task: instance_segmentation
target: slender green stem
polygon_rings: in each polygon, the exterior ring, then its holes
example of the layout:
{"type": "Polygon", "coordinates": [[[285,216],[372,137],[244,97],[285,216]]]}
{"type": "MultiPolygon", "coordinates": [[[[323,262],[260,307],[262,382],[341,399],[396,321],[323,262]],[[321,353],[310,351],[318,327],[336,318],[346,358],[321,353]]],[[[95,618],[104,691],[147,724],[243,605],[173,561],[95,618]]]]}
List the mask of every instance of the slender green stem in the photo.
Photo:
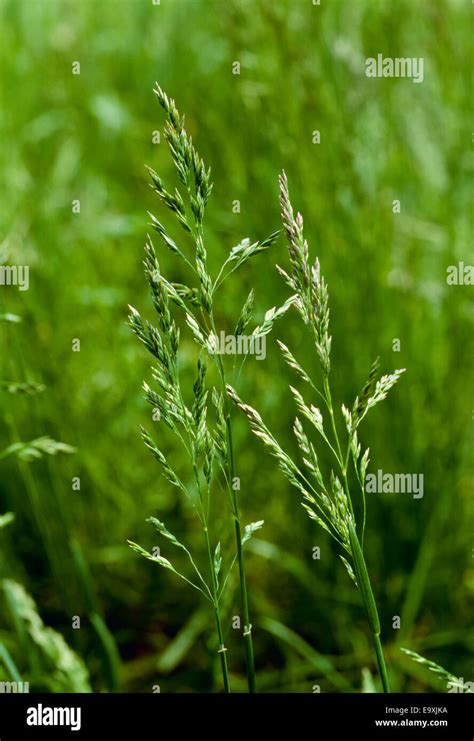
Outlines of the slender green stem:
{"type": "MultiPolygon", "coordinates": [[[[222,673],[225,692],[231,693],[228,670],[226,650],[224,642],[220,612],[217,581],[214,566],[206,516],[205,516],[198,470],[195,461],[193,461],[193,470],[201,508],[200,518],[202,522],[204,531],[211,578],[211,592],[212,604],[214,609],[219,645],[218,652],[220,656],[222,673]]],[[[190,561],[194,564],[192,557],[190,561]]]]}
{"type": "Polygon", "coordinates": [[[344,461],[338,434],[333,410],[332,399],[328,377],[325,373],[323,381],[327,405],[330,415],[331,423],[337,450],[338,458],[345,490],[352,516],[355,519],[354,511],[348,482],[347,471],[347,465],[344,461]]]}
{"type": "MultiPolygon", "coordinates": [[[[256,689],[255,673],[252,634],[252,627],[250,621],[245,568],[243,551],[241,526],[237,494],[233,488],[232,491],[237,553],[241,591],[242,609],[244,620],[244,639],[245,643],[249,693],[254,693],[256,689]]],[[[226,415],[226,422],[227,434],[231,464],[231,484],[233,477],[234,469],[232,439],[232,433],[230,421],[230,415],[226,415]]]]}
{"type": "MultiPolygon", "coordinates": [[[[255,692],[256,686],[252,634],[252,627],[250,622],[245,568],[241,534],[242,530],[237,494],[233,487],[233,482],[235,475],[235,469],[229,401],[227,396],[225,372],[221,357],[217,353],[217,365],[222,387],[224,403],[224,414],[226,422],[226,433],[228,453],[226,462],[227,472],[227,481],[235,527],[237,557],[239,568],[240,588],[242,609],[244,622],[244,637],[246,656],[248,687],[250,693],[255,692]]],[[[217,332],[214,317],[212,305],[207,313],[213,333],[217,336],[217,332]]],[[[196,240],[202,236],[202,228],[198,228],[196,235],[196,240]]],[[[202,311],[203,322],[207,328],[207,323],[204,311],[202,311]]]]}
{"type": "Polygon", "coordinates": [[[211,579],[213,604],[219,643],[219,647],[218,651],[220,656],[225,693],[231,693],[227,661],[227,651],[224,642],[219,604],[217,593],[217,586],[211,549],[208,528],[205,526],[204,531],[211,575],[211,579]]]}
{"type": "Polygon", "coordinates": [[[336,426],[332,403],[332,398],[329,383],[328,377],[325,373],[323,381],[327,404],[330,416],[332,428],[336,445],[337,450],[338,458],[343,474],[345,473],[343,462],[343,457],[336,426]]]}
{"type": "MultiPolygon", "coordinates": [[[[241,600],[244,625],[244,638],[246,654],[248,689],[250,693],[254,693],[256,689],[254,658],[252,635],[252,627],[250,620],[245,567],[242,540],[242,530],[237,493],[233,486],[233,482],[235,475],[235,466],[229,401],[227,395],[225,373],[221,357],[217,354],[217,362],[222,385],[224,400],[224,412],[226,424],[226,430],[228,453],[228,458],[227,462],[229,491],[231,498],[235,527],[236,544],[240,583],[241,600]]],[[[214,321],[211,316],[211,322],[215,333],[214,321]]]]}
{"type": "Polygon", "coordinates": [[[350,522],[348,527],[355,574],[357,581],[364,603],[374,643],[378,667],[384,692],[390,692],[389,681],[380,637],[381,627],[376,604],[365,560],[357,535],[355,528],[350,522]]]}
{"type": "MultiPolygon", "coordinates": [[[[380,636],[380,623],[376,604],[362,549],[354,526],[350,522],[349,531],[351,548],[356,579],[363,599],[372,633],[379,672],[384,692],[390,692],[389,682],[380,636]]],[[[324,374],[324,389],[336,446],[340,460],[341,473],[350,509],[355,523],[355,519],[348,481],[348,450],[344,460],[335,422],[328,376],[324,374]]],[[[365,511],[364,513],[364,527],[365,525],[365,511]]]]}
{"type": "MultiPolygon", "coordinates": [[[[364,545],[364,541],[366,522],[367,507],[366,506],[366,496],[363,482],[360,475],[359,469],[357,464],[357,460],[355,456],[352,456],[353,464],[356,475],[361,491],[361,495],[363,508],[363,512],[361,534],[361,546],[363,550],[364,545]]],[[[349,455],[351,446],[351,442],[349,439],[348,444],[346,463],[346,471],[348,468],[349,455]]]]}
{"type": "Polygon", "coordinates": [[[383,650],[380,638],[380,634],[374,634],[373,637],[377,659],[379,671],[382,683],[384,693],[390,693],[390,688],[383,650]]]}

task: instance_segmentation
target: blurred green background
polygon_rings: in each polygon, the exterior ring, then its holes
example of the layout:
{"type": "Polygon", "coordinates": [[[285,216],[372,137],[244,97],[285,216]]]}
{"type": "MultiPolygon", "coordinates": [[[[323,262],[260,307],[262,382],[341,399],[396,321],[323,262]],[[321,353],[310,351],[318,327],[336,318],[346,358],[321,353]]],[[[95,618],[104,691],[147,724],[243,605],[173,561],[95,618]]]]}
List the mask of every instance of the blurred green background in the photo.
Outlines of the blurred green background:
{"type": "MultiPolygon", "coordinates": [[[[1,286],[0,312],[19,315],[22,322],[0,321],[1,380],[43,383],[46,390],[35,394],[1,392],[0,448],[46,435],[76,448],[75,453],[25,462],[13,454],[0,460],[0,512],[13,511],[16,520],[0,531],[0,576],[20,583],[34,599],[44,624],[59,632],[88,669],[93,691],[208,691],[220,687],[208,612],[196,593],[170,574],[139,558],[126,545],[127,537],[149,548],[156,543],[145,517],[157,515],[199,555],[202,540],[189,513],[138,438],[139,424],[151,424],[140,386],[149,375],[149,358],[126,326],[127,303],[153,315],[141,264],[149,209],[170,225],[147,183],[145,162],[172,184],[174,175],[164,139],[154,145],[153,131],[162,131],[163,115],[151,92],[155,79],[175,99],[198,149],[213,172],[214,190],[206,214],[206,242],[213,271],[242,237],[262,238],[279,227],[277,173],[286,168],[294,206],[303,213],[312,255],[319,254],[330,293],[334,385],[337,404],[351,404],[377,354],[384,372],[403,366],[408,370],[388,400],[369,416],[360,437],[371,449],[370,471],[424,473],[424,498],[388,494],[369,497],[366,555],[379,607],[393,689],[400,691],[443,691],[443,683],[399,652],[402,644],[442,664],[455,675],[472,681],[474,563],[472,488],[473,401],[472,396],[473,319],[472,286],[447,286],[447,266],[472,260],[470,57],[472,53],[470,2],[323,0],[225,0],[104,0],[100,3],[59,0],[2,0],[1,84],[2,260],[30,267],[30,290],[1,286]],[[424,81],[365,78],[365,58],[378,55],[424,57],[424,81]],[[401,616],[401,630],[391,628],[394,615],[401,616]],[[394,198],[401,201],[401,214],[391,211],[394,198]],[[81,491],[72,490],[72,477],[80,477],[81,491]],[[72,629],[73,615],[81,618],[81,630],[72,629]],[[234,61],[241,62],[240,76],[231,74],[234,61]],[[80,199],[80,214],[71,212],[74,199],[80,199]],[[80,62],[80,75],[71,74],[74,61],[80,62]],[[80,339],[80,352],[71,351],[74,338],[80,339]]],[[[363,666],[375,673],[363,609],[331,542],[304,513],[297,496],[237,416],[237,460],[244,523],[265,518],[265,526],[248,546],[247,563],[259,688],[263,691],[361,691],[363,666]],[[313,546],[321,547],[321,560],[312,560],[313,546]]],[[[296,449],[291,429],[295,410],[287,386],[295,381],[275,346],[279,337],[313,370],[318,366],[297,315],[292,311],[269,338],[265,363],[249,358],[237,386],[242,398],[257,406],[285,448],[296,449]]],[[[0,596],[1,675],[11,679],[13,666],[36,689],[81,689],[78,666],[58,670],[54,651],[26,628],[18,591],[7,581],[0,596]]],[[[251,286],[255,287],[258,318],[289,295],[273,265],[288,263],[282,237],[272,251],[251,261],[229,286],[218,317],[221,327],[232,327],[251,286]]],[[[240,609],[235,583],[225,611],[226,639],[234,689],[245,689],[243,641],[230,622],[240,609]]],[[[162,269],[171,280],[183,280],[179,263],[163,252],[162,269]]],[[[195,345],[187,334],[184,363],[195,364],[195,345]]],[[[154,434],[167,451],[175,443],[160,427],[154,434]]],[[[222,518],[229,516],[222,494],[222,518]]]]}

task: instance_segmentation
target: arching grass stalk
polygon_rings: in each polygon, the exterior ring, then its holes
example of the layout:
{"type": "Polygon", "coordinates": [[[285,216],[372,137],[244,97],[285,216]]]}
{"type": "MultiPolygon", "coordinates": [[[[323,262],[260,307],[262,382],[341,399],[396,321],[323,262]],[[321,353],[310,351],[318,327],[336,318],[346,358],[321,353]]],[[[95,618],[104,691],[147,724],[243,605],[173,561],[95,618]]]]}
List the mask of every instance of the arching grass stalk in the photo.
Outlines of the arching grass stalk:
{"type": "Polygon", "coordinates": [[[323,476],[315,449],[303,426],[301,419],[297,416],[294,423],[294,432],[302,457],[303,467],[296,463],[281,447],[256,410],[242,402],[233,388],[228,386],[228,394],[247,416],[254,434],[259,437],[276,459],[282,472],[303,496],[303,505],[309,515],[335,539],[342,551],[340,557],[361,594],[374,644],[376,659],[384,692],[390,691],[387,671],[380,636],[380,621],[363,551],[363,537],[365,526],[365,479],[369,458],[368,448],[362,455],[357,430],[369,409],[385,398],[389,390],[398,380],[404,368],[377,380],[378,360],[373,364],[368,380],[350,410],[343,405],[342,411],[347,433],[347,447],[344,453],[336,423],[330,385],[330,361],[331,339],[329,332],[329,302],[327,286],[321,272],[318,258],[310,266],[308,245],[303,233],[303,217],[299,214],[294,216],[289,197],[286,175],[282,173],[280,180],[280,200],[282,219],[289,246],[290,269],[289,273],[276,266],[296,297],[294,303],[311,336],[321,368],[323,382],[318,386],[283,343],[278,342],[285,361],[322,401],[329,415],[330,431],[326,431],[322,411],[313,404],[308,405],[298,389],[290,386],[300,416],[312,425],[330,451],[335,464],[328,477],[323,476]],[[356,515],[351,495],[348,468],[351,460],[362,501],[362,523],[358,532],[356,515]]]}

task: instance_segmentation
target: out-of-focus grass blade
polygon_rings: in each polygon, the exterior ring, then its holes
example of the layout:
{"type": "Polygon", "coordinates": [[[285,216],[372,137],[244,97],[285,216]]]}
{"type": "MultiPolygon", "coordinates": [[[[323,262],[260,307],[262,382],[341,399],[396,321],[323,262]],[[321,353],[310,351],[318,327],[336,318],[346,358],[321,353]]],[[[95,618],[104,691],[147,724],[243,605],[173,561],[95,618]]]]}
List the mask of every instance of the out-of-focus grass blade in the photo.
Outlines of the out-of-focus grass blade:
{"type": "Polygon", "coordinates": [[[108,685],[111,691],[116,692],[120,692],[121,680],[121,661],[115,640],[102,617],[97,613],[90,614],[90,620],[99,639],[103,651],[104,669],[108,685]]]}
{"type": "Polygon", "coordinates": [[[370,671],[366,666],[362,670],[362,693],[375,693],[378,691],[375,686],[373,677],[370,671]]]}
{"type": "Polygon", "coordinates": [[[23,682],[20,674],[11,655],[5,645],[0,641],[0,658],[10,675],[12,680],[18,683],[23,682]]]}
{"type": "Polygon", "coordinates": [[[190,619],[167,646],[158,659],[157,664],[157,669],[161,672],[165,674],[169,673],[178,667],[198,638],[205,629],[208,622],[207,616],[203,611],[199,610],[194,613],[190,619]]]}
{"type": "Polygon", "coordinates": [[[301,656],[307,660],[324,676],[336,687],[342,691],[352,691],[352,687],[346,679],[336,671],[330,659],[320,654],[316,651],[303,639],[296,633],[278,621],[272,618],[264,617],[259,620],[259,626],[273,635],[283,641],[297,652],[301,656]]]}

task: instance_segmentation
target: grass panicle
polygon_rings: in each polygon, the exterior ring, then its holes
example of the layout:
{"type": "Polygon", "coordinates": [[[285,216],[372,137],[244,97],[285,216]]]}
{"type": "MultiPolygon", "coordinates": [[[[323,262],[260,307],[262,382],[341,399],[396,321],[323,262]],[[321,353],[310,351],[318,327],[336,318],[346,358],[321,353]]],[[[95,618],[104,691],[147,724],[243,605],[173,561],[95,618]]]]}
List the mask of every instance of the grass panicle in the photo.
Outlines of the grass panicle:
{"type": "Polygon", "coordinates": [[[472,683],[465,683],[463,679],[456,677],[450,672],[438,664],[430,660],[411,650],[401,647],[401,650],[410,658],[417,663],[421,665],[438,676],[440,680],[446,682],[451,692],[456,691],[473,693],[472,683]]]}

